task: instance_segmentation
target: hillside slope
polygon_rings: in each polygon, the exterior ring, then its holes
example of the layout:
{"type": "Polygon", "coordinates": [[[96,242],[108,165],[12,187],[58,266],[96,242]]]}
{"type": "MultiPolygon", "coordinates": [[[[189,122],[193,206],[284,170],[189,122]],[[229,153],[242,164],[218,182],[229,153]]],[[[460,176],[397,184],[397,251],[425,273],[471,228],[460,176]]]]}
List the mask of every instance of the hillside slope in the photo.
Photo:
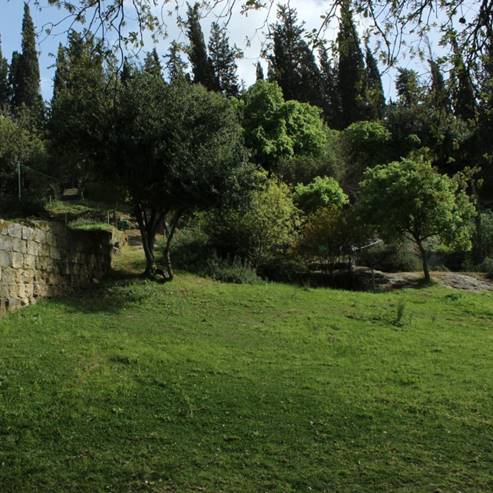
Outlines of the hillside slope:
{"type": "MultiPolygon", "coordinates": [[[[115,280],[77,297],[42,302],[0,320],[0,482],[1,492],[142,491],[167,492],[306,492],[310,491],[373,492],[459,491],[486,492],[493,488],[493,293],[464,293],[444,288],[411,289],[382,294],[368,294],[270,284],[251,286],[222,284],[180,273],[173,283],[163,285],[138,279],[115,280]]],[[[119,267],[138,269],[141,261],[139,250],[129,248],[119,267]]]]}

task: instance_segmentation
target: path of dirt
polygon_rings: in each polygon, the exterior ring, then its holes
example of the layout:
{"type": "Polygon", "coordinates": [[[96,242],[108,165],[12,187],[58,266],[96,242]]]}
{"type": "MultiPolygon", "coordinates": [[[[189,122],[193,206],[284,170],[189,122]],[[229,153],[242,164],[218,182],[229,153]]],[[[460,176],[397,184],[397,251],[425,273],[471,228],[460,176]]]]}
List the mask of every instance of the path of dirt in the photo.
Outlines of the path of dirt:
{"type": "MultiPolygon", "coordinates": [[[[432,272],[431,275],[433,280],[447,287],[451,288],[477,292],[486,291],[493,291],[493,281],[489,280],[482,274],[474,273],[438,272],[432,272]]],[[[412,272],[389,273],[377,272],[378,277],[382,276],[387,282],[389,288],[416,287],[421,283],[423,277],[422,273],[412,272]]]]}

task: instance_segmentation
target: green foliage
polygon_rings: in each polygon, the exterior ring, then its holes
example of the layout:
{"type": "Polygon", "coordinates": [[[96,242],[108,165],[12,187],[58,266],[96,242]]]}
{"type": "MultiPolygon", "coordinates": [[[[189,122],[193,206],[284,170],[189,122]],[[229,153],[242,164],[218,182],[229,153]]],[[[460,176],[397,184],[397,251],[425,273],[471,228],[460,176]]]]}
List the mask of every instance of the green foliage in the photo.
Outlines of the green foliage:
{"type": "Polygon", "coordinates": [[[312,182],[307,185],[299,184],[295,187],[295,204],[306,213],[310,213],[321,207],[327,207],[329,206],[339,208],[348,203],[349,199],[339,184],[334,178],[325,176],[324,177],[318,176],[312,182]]]}
{"type": "Polygon", "coordinates": [[[369,114],[371,119],[377,120],[381,120],[384,118],[386,103],[380,74],[377,62],[368,45],[366,47],[367,94],[369,106],[369,114]]]}
{"type": "Polygon", "coordinates": [[[366,169],[377,164],[383,164],[389,161],[391,134],[382,123],[374,121],[360,121],[352,124],[342,131],[340,143],[341,151],[346,163],[345,169],[346,173],[345,180],[345,184],[352,192],[356,189],[363,173],[366,169]]]}
{"type": "Polygon", "coordinates": [[[239,85],[236,60],[242,56],[241,51],[236,46],[230,47],[226,29],[219,26],[218,22],[213,22],[211,28],[209,46],[208,44],[210,61],[214,75],[215,81],[219,90],[223,93],[229,96],[237,96],[239,93],[239,85]]]}
{"type": "Polygon", "coordinates": [[[47,188],[46,176],[43,172],[46,159],[45,144],[37,132],[25,127],[22,120],[15,120],[11,117],[0,113],[0,201],[9,200],[18,196],[18,180],[17,167],[21,165],[21,185],[24,198],[39,198],[47,188]]]}
{"type": "Polygon", "coordinates": [[[30,110],[37,119],[41,119],[43,111],[43,103],[40,91],[40,76],[36,40],[35,28],[32,20],[28,3],[24,3],[24,11],[22,25],[22,52],[16,59],[12,66],[12,101],[14,108],[18,111],[24,106],[30,110]]]}
{"type": "Polygon", "coordinates": [[[339,32],[337,38],[337,49],[339,57],[338,64],[338,90],[340,95],[341,107],[341,124],[336,128],[344,128],[357,121],[369,119],[369,111],[367,99],[367,88],[366,71],[363,56],[357,31],[354,23],[350,0],[344,0],[341,5],[339,32]]]}
{"type": "Polygon", "coordinates": [[[306,156],[300,155],[289,158],[282,159],[275,168],[275,173],[284,181],[293,185],[300,183],[308,184],[318,176],[332,176],[339,180],[343,178],[346,171],[346,165],[348,164],[342,155],[340,143],[340,135],[339,131],[326,128],[326,137],[327,141],[324,149],[319,155],[313,156],[306,156]]]}
{"type": "Polygon", "coordinates": [[[321,106],[322,102],[320,70],[317,65],[312,51],[305,39],[306,35],[304,24],[298,21],[296,10],[287,5],[277,5],[277,22],[270,26],[268,37],[269,44],[267,49],[269,64],[269,80],[277,82],[281,88],[286,100],[295,100],[321,106]]]}
{"type": "Polygon", "coordinates": [[[245,135],[245,143],[252,152],[254,159],[268,171],[274,171],[282,160],[299,156],[308,156],[312,157],[321,156],[328,142],[327,131],[320,116],[320,110],[308,104],[295,101],[289,101],[285,102],[280,88],[276,83],[264,81],[258,81],[249,88],[242,97],[240,108],[245,135]]]}
{"type": "Polygon", "coordinates": [[[209,90],[217,90],[218,88],[214,75],[214,72],[211,60],[208,55],[203,33],[200,23],[200,4],[196,3],[193,5],[188,5],[186,27],[189,44],[188,53],[193,75],[193,82],[201,84],[209,90]]]}
{"type": "Polygon", "coordinates": [[[1,44],[1,37],[0,40],[0,111],[4,111],[10,107],[11,90],[9,82],[9,65],[5,57],[3,56],[1,44]]]}
{"type": "Polygon", "coordinates": [[[106,152],[108,137],[109,118],[114,97],[108,80],[104,72],[102,46],[91,36],[85,37],[79,33],[72,31],[69,35],[69,43],[67,48],[62,48],[58,50],[53,99],[48,123],[50,152],[54,170],[61,184],[75,186],[84,193],[88,181],[94,178],[102,163],[102,155],[106,152]]]}
{"type": "Polygon", "coordinates": [[[438,238],[442,243],[458,248],[467,249],[471,247],[471,238],[475,208],[458,179],[453,179],[438,173],[429,162],[407,159],[398,162],[393,162],[387,165],[380,165],[366,171],[361,186],[359,205],[364,220],[386,241],[391,241],[406,237],[415,242],[421,254],[426,280],[429,280],[425,243],[438,238]]]}
{"type": "Polygon", "coordinates": [[[261,189],[250,192],[246,201],[228,209],[222,209],[210,215],[206,229],[214,248],[224,256],[237,256],[248,260],[256,267],[278,253],[285,250],[292,244],[298,221],[298,216],[291,192],[286,184],[275,179],[269,179],[261,189]]]}
{"type": "Polygon", "coordinates": [[[318,208],[309,214],[303,224],[302,231],[297,246],[297,252],[304,257],[322,261],[328,269],[332,270],[335,263],[353,255],[354,248],[366,240],[366,230],[359,224],[352,208],[343,209],[337,205],[318,208]]]}
{"type": "Polygon", "coordinates": [[[187,72],[187,63],[182,59],[181,54],[183,50],[182,46],[176,41],[171,41],[166,58],[166,69],[170,83],[184,81],[189,82],[189,76],[187,72]]]}
{"type": "Polygon", "coordinates": [[[212,255],[205,260],[203,267],[199,270],[199,274],[221,282],[239,284],[258,284],[264,282],[257,274],[255,269],[251,266],[247,260],[235,257],[231,260],[227,258],[221,258],[216,255],[212,255]]]}
{"type": "Polygon", "coordinates": [[[127,189],[138,219],[148,261],[148,274],[155,270],[154,241],[158,229],[164,224],[166,241],[166,267],[170,278],[172,276],[169,248],[176,228],[181,217],[197,209],[205,209],[219,204],[231,184],[231,177],[238,168],[244,165],[244,150],[242,144],[242,132],[234,109],[229,99],[219,94],[207,91],[203,86],[178,83],[167,85],[162,80],[144,72],[135,74],[121,90],[115,110],[115,130],[112,134],[111,151],[107,173],[127,189]]]}

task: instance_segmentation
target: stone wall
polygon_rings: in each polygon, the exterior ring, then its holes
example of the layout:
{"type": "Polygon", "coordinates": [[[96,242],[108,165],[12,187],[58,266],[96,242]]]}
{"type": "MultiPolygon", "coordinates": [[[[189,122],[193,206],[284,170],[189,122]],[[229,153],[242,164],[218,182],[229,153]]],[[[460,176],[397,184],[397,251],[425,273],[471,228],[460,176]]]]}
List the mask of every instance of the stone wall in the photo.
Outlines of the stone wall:
{"type": "Polygon", "coordinates": [[[0,314],[36,302],[37,298],[63,295],[97,281],[104,277],[110,270],[112,254],[124,242],[124,235],[105,231],[82,231],[70,230],[60,223],[39,221],[33,221],[22,224],[0,220],[0,314]]]}

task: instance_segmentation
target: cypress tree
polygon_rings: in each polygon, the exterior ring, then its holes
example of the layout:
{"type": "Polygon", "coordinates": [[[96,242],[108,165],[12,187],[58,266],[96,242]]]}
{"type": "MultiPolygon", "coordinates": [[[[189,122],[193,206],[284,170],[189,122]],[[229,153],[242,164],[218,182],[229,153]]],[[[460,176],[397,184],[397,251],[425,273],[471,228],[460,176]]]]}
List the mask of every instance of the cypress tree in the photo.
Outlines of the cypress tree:
{"type": "Polygon", "coordinates": [[[134,74],[134,69],[130,62],[128,61],[127,57],[125,57],[123,63],[122,69],[120,75],[120,80],[124,86],[125,85],[127,84],[129,80],[131,80],[134,74]]]}
{"type": "Polygon", "coordinates": [[[263,68],[259,60],[256,65],[256,79],[257,81],[266,79],[265,78],[263,68]]]}
{"type": "Polygon", "coordinates": [[[323,103],[322,104],[325,119],[330,128],[340,129],[344,126],[341,120],[341,105],[340,96],[338,90],[337,73],[337,69],[333,64],[326,47],[324,46],[319,49],[319,58],[321,77],[321,83],[323,103]]]}
{"type": "Polygon", "coordinates": [[[10,63],[8,79],[8,83],[10,90],[10,103],[13,111],[15,108],[15,103],[14,98],[18,91],[19,69],[21,57],[20,53],[15,50],[12,54],[11,63],[10,63]]]}
{"type": "Polygon", "coordinates": [[[12,73],[15,80],[13,90],[13,104],[16,109],[20,109],[24,105],[35,113],[34,114],[41,115],[43,109],[43,105],[40,90],[40,75],[34,25],[30,13],[29,7],[27,3],[24,4],[24,13],[22,25],[22,52],[16,61],[16,66],[12,73]]]}
{"type": "Polygon", "coordinates": [[[10,95],[9,72],[9,65],[6,59],[4,58],[1,47],[1,37],[0,39],[0,111],[5,109],[9,106],[10,102],[10,95]]]}
{"type": "Polygon", "coordinates": [[[406,107],[412,107],[422,102],[423,90],[419,82],[417,72],[411,69],[398,68],[398,74],[396,80],[396,89],[399,101],[400,104],[406,107]]]}
{"type": "Polygon", "coordinates": [[[181,81],[185,81],[189,82],[189,77],[187,73],[187,65],[180,55],[182,48],[180,44],[176,41],[172,41],[168,50],[166,57],[166,71],[168,75],[170,83],[181,81]]]}
{"type": "Polygon", "coordinates": [[[368,45],[366,47],[366,59],[367,81],[368,100],[369,104],[370,116],[373,119],[379,120],[383,119],[385,108],[385,98],[380,74],[377,62],[368,45]]]}
{"type": "Polygon", "coordinates": [[[365,65],[359,39],[353,19],[350,0],[343,0],[341,7],[341,14],[339,32],[337,38],[337,48],[339,56],[338,67],[338,79],[339,93],[341,98],[342,116],[342,122],[345,127],[356,121],[368,119],[367,87],[365,65]]]}
{"type": "Polygon", "coordinates": [[[431,78],[430,99],[430,103],[434,109],[441,112],[448,113],[450,109],[450,100],[447,88],[439,64],[435,60],[431,59],[429,61],[431,78]]]}
{"type": "Polygon", "coordinates": [[[199,12],[199,4],[197,2],[192,6],[188,6],[187,19],[187,34],[189,41],[189,58],[192,69],[194,83],[200,83],[210,90],[217,90],[218,87],[214,77],[214,73],[211,61],[208,55],[203,33],[200,23],[199,12]]]}
{"type": "Polygon", "coordinates": [[[225,29],[220,27],[218,23],[214,22],[211,27],[210,41],[208,46],[211,65],[213,70],[215,83],[220,91],[229,96],[237,96],[239,93],[239,84],[238,80],[236,59],[240,57],[242,53],[235,47],[230,47],[228,37],[225,29]]]}
{"type": "Polygon", "coordinates": [[[150,74],[157,76],[162,77],[162,66],[156,48],[153,48],[153,50],[147,53],[144,62],[144,71],[150,74]]]}
{"type": "Polygon", "coordinates": [[[276,81],[282,89],[286,100],[292,99],[322,106],[322,101],[320,73],[312,51],[305,40],[305,29],[303,24],[298,22],[296,10],[284,5],[279,5],[277,15],[278,21],[271,27],[269,53],[268,57],[269,63],[269,80],[276,81]]]}
{"type": "Polygon", "coordinates": [[[58,47],[54,80],[53,89],[53,100],[55,100],[62,90],[66,87],[68,75],[68,66],[66,54],[66,50],[60,42],[58,47]]]}
{"type": "Polygon", "coordinates": [[[477,104],[473,86],[469,72],[464,62],[463,58],[456,41],[452,39],[453,55],[453,66],[451,76],[453,91],[453,103],[455,115],[460,118],[466,121],[475,119],[477,115],[477,104]]]}

